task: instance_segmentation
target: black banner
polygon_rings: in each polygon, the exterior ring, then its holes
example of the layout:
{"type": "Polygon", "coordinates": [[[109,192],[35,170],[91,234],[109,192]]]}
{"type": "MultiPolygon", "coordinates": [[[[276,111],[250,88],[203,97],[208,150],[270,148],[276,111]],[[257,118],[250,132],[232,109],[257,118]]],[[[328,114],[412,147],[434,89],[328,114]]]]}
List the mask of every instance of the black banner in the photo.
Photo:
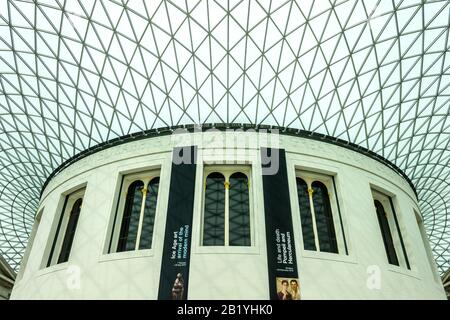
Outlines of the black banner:
{"type": "Polygon", "coordinates": [[[269,279],[270,299],[275,300],[300,300],[300,284],[298,276],[292,220],[285,153],[284,149],[261,148],[261,156],[263,171],[263,187],[265,215],[267,254],[269,279]],[[278,170],[269,174],[269,170],[264,169],[278,166],[278,170]]]}
{"type": "Polygon", "coordinates": [[[161,268],[158,299],[163,300],[186,300],[188,295],[189,265],[190,260],[191,238],[195,184],[197,146],[190,147],[174,148],[173,154],[168,208],[161,268]]]}

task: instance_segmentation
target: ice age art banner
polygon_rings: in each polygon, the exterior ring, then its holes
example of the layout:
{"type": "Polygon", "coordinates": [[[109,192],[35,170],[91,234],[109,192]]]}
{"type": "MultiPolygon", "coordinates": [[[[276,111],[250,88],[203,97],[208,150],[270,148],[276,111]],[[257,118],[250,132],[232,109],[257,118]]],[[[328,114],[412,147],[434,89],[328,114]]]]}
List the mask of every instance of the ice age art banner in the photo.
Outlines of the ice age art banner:
{"type": "Polygon", "coordinates": [[[188,295],[189,266],[190,260],[191,238],[195,184],[197,146],[192,147],[174,148],[171,175],[169,199],[161,268],[161,272],[158,296],[159,300],[186,300],[188,295]],[[181,159],[187,161],[177,161],[181,159]]]}

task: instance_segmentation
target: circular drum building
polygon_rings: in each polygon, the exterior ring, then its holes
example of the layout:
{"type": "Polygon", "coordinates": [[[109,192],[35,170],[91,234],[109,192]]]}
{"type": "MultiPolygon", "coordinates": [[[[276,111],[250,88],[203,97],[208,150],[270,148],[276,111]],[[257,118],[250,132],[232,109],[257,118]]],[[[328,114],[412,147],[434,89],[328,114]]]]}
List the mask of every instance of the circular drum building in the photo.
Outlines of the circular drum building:
{"type": "Polygon", "coordinates": [[[358,299],[445,298],[440,278],[450,266],[450,111],[449,0],[381,0],[377,1],[337,0],[284,1],[250,0],[123,1],[111,0],[4,0],[0,2],[0,256],[11,268],[4,268],[11,277],[3,291],[9,290],[18,271],[11,298],[242,299],[358,299]]]}
{"type": "Polygon", "coordinates": [[[328,299],[445,298],[426,237],[414,187],[401,170],[388,161],[367,150],[331,137],[301,131],[264,127],[257,128],[220,125],[201,129],[194,127],[158,130],[121,138],[76,156],[59,168],[47,182],[43,191],[32,236],[12,298],[201,299],[328,299]]]}

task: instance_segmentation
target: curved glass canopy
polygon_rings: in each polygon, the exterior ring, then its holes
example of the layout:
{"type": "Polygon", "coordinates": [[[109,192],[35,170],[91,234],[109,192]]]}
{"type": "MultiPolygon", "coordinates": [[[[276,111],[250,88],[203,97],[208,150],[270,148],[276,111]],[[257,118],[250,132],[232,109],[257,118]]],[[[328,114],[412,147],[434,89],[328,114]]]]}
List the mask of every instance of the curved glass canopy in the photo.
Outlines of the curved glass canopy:
{"type": "Polygon", "coordinates": [[[97,144],[126,134],[154,128],[195,123],[242,123],[274,125],[302,129],[330,135],[358,144],[383,156],[405,171],[417,188],[424,221],[441,274],[449,266],[450,248],[449,206],[450,202],[450,102],[449,1],[393,0],[364,1],[352,0],[290,1],[248,0],[211,1],[201,0],[171,1],[115,0],[2,0],[0,4],[0,252],[17,271],[31,229],[42,185],[54,168],[75,154],[97,144]]]}

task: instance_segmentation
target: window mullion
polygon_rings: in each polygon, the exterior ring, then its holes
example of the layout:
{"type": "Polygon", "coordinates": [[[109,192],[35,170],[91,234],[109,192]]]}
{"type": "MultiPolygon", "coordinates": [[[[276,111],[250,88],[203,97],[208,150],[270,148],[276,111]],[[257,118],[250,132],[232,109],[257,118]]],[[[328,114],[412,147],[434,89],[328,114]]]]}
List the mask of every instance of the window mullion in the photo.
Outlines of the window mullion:
{"type": "Polygon", "coordinates": [[[229,188],[230,186],[229,181],[229,177],[226,177],[226,180],[224,184],[225,194],[225,215],[224,219],[225,224],[224,233],[224,244],[225,246],[229,246],[229,188]]]}
{"type": "Polygon", "coordinates": [[[320,251],[320,247],[317,229],[315,213],[313,198],[313,190],[310,186],[310,188],[308,188],[308,194],[310,203],[311,211],[311,217],[312,221],[314,238],[317,252],[318,251],[320,251]]]}
{"type": "Polygon", "coordinates": [[[138,250],[139,249],[141,233],[142,233],[142,229],[144,214],[146,200],[147,192],[148,192],[147,188],[143,187],[145,188],[142,191],[143,195],[142,197],[142,201],[140,213],[139,222],[138,226],[137,235],[136,241],[135,250],[138,250]]]}

